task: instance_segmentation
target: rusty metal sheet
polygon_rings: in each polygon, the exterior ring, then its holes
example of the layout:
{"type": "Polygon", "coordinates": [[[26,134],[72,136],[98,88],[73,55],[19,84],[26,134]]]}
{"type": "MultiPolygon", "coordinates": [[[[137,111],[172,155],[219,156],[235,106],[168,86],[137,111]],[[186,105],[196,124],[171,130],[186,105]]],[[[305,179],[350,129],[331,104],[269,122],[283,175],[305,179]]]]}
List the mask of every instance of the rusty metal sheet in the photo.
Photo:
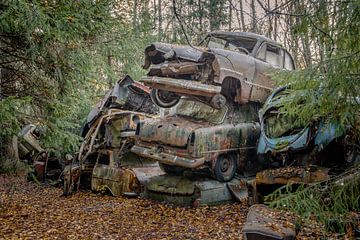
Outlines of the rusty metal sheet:
{"type": "Polygon", "coordinates": [[[330,179],[328,174],[329,168],[313,167],[286,167],[282,168],[274,169],[269,169],[261,171],[256,174],[256,185],[263,184],[267,185],[274,184],[282,184],[284,185],[294,183],[311,183],[324,181],[330,179]]]}
{"type": "Polygon", "coordinates": [[[171,117],[169,116],[164,119],[160,120],[150,120],[144,121],[141,125],[141,134],[139,137],[140,140],[146,141],[150,141],[160,143],[167,145],[179,147],[184,147],[187,145],[188,139],[194,129],[209,126],[210,124],[204,121],[200,122],[195,122],[184,119],[185,118],[171,117]]]}
{"type": "MultiPolygon", "coordinates": [[[[199,72],[200,70],[200,64],[192,62],[167,62],[169,63],[164,63],[159,65],[159,70],[163,76],[177,76],[187,74],[195,74],[199,72]]],[[[154,69],[155,68],[152,68],[152,72],[154,69]]]]}
{"type": "Polygon", "coordinates": [[[163,175],[164,173],[161,169],[157,163],[155,166],[143,167],[139,167],[131,168],[131,171],[133,171],[136,177],[141,185],[146,185],[152,177],[159,176],[163,175]]]}
{"type": "Polygon", "coordinates": [[[246,181],[242,180],[237,181],[239,182],[234,183],[230,182],[231,183],[227,183],[227,187],[228,187],[231,193],[236,200],[240,202],[247,202],[248,200],[249,194],[247,185],[246,181]]]}
{"type": "MultiPolygon", "coordinates": [[[[188,205],[197,207],[203,205],[213,205],[233,201],[234,199],[226,183],[222,183],[215,180],[201,177],[194,177],[190,178],[183,176],[162,175],[157,177],[151,178],[149,183],[145,186],[145,190],[143,194],[144,197],[160,201],[164,201],[180,205],[188,205]]],[[[229,184],[239,185],[239,179],[233,179],[229,184]]]]}
{"type": "Polygon", "coordinates": [[[140,192],[141,186],[134,173],[130,169],[126,169],[114,167],[108,166],[110,165],[96,164],[93,170],[91,182],[91,189],[94,191],[102,191],[107,189],[115,196],[121,196],[125,192],[140,192]]]}
{"type": "Polygon", "coordinates": [[[296,233],[294,224],[290,222],[290,219],[284,218],[283,214],[279,213],[274,210],[272,210],[264,205],[258,204],[250,207],[245,224],[243,228],[243,233],[244,239],[249,240],[259,240],[257,239],[266,240],[286,240],[295,239],[296,233]]]}

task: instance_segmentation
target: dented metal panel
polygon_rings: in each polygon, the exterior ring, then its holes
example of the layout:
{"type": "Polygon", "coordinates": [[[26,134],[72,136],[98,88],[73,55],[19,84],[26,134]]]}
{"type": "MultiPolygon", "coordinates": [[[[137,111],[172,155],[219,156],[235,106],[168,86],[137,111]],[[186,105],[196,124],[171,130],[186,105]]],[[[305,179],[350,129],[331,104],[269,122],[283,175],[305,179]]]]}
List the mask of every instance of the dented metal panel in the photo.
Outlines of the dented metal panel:
{"type": "Polygon", "coordinates": [[[108,190],[115,196],[121,196],[125,192],[140,192],[141,187],[139,181],[138,181],[134,172],[129,169],[125,169],[117,167],[113,167],[106,165],[101,164],[97,164],[94,168],[92,173],[91,186],[91,190],[95,191],[99,191],[108,190]]]}
{"type": "Polygon", "coordinates": [[[313,167],[287,167],[275,169],[270,169],[264,170],[256,174],[256,181],[255,179],[257,185],[262,184],[268,185],[275,184],[280,184],[284,185],[294,183],[312,183],[325,181],[329,179],[328,170],[330,169],[326,168],[317,167],[311,166],[313,167]]]}
{"type": "Polygon", "coordinates": [[[205,127],[211,125],[206,122],[196,122],[185,119],[174,117],[169,116],[162,120],[156,119],[145,121],[140,124],[141,134],[138,138],[143,141],[148,141],[155,142],[161,144],[178,147],[186,147],[190,136],[193,131],[199,128],[205,127]]]}
{"type": "Polygon", "coordinates": [[[175,92],[181,94],[197,95],[202,96],[206,96],[210,97],[221,93],[221,86],[216,86],[200,83],[200,82],[183,79],[178,79],[174,80],[173,78],[158,77],[154,76],[152,77],[143,76],[140,81],[144,83],[153,88],[175,92]]]}
{"type": "MultiPolygon", "coordinates": [[[[207,205],[213,205],[233,201],[234,199],[226,183],[222,183],[211,179],[194,177],[196,178],[189,178],[182,176],[176,176],[164,175],[162,176],[152,178],[149,183],[145,186],[145,190],[143,194],[144,197],[160,201],[164,201],[180,205],[196,206],[207,205]]],[[[229,183],[236,185],[238,184],[239,180],[234,179],[229,183]]]]}

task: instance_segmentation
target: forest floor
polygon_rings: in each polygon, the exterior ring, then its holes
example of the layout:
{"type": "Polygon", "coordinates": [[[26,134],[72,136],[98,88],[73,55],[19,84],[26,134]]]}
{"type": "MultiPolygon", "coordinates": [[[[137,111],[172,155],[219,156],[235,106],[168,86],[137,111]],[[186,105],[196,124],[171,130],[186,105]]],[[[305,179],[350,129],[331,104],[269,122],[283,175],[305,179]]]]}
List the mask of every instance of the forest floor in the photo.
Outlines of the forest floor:
{"type": "MultiPolygon", "coordinates": [[[[245,222],[248,209],[244,204],[236,203],[217,206],[208,206],[195,208],[174,206],[139,198],[128,199],[128,198],[106,196],[87,192],[80,192],[67,197],[62,197],[62,189],[54,187],[38,185],[32,182],[27,182],[25,177],[12,177],[0,175],[0,239],[86,239],[242,239],[242,228],[245,222]]],[[[323,235],[321,226],[316,223],[311,226],[303,228],[298,236],[298,239],[318,239],[323,235]]]]}

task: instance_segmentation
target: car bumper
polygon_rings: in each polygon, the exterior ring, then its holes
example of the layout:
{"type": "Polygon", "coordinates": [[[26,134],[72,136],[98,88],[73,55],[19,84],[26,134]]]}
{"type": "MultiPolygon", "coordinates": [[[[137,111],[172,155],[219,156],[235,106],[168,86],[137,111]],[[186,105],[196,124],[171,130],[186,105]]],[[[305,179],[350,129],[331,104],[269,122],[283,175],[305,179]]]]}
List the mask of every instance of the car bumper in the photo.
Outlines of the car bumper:
{"type": "Polygon", "coordinates": [[[193,159],[181,157],[172,154],[161,152],[157,152],[155,149],[143,147],[136,145],[132,147],[131,151],[136,154],[140,156],[145,158],[149,158],[160,162],[165,164],[183,167],[186,168],[196,168],[202,166],[205,162],[205,158],[199,158],[193,159]]]}

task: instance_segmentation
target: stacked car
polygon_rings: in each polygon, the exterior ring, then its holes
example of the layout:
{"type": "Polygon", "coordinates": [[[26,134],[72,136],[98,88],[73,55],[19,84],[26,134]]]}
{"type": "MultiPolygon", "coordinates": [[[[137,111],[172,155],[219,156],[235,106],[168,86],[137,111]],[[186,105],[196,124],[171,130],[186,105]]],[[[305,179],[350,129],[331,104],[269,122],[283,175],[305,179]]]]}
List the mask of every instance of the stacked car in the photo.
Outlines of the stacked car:
{"type": "Polygon", "coordinates": [[[222,182],[230,181],[237,171],[243,175],[253,174],[262,168],[256,160],[256,146],[260,133],[260,126],[258,116],[258,111],[272,91],[275,85],[269,74],[274,71],[283,69],[294,70],[294,63],[292,57],[280,44],[263,36],[250,33],[214,32],[208,34],[198,46],[190,46],[155,43],[146,48],[144,67],[148,69],[148,74],[141,79],[144,84],[152,88],[151,97],[154,103],[163,108],[171,108],[170,112],[166,117],[159,119],[149,119],[138,123],[136,130],[137,140],[131,151],[142,157],[158,161],[165,172],[172,174],[181,174],[186,170],[208,169],[214,178],[222,182]]]}

